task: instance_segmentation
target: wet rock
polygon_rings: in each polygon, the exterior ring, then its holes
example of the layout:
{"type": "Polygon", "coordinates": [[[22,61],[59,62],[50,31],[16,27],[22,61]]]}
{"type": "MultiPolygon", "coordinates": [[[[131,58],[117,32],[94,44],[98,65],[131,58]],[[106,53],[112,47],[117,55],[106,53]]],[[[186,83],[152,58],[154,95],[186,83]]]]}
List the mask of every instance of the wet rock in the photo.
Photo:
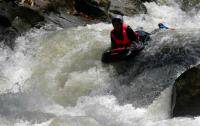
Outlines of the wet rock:
{"type": "Polygon", "coordinates": [[[13,27],[17,29],[19,33],[23,33],[24,32],[31,28],[31,24],[28,23],[24,20],[17,16],[13,21],[12,24],[13,27]]]}
{"type": "Polygon", "coordinates": [[[155,2],[157,0],[141,0],[141,2],[155,2]]]}
{"type": "Polygon", "coordinates": [[[111,13],[113,10],[117,10],[122,12],[123,13],[125,14],[123,15],[131,16],[135,14],[147,13],[146,7],[144,6],[143,2],[147,2],[146,1],[136,0],[132,1],[134,0],[125,0],[123,1],[111,0],[111,4],[110,9],[111,13]]]}
{"type": "Polygon", "coordinates": [[[198,65],[186,71],[180,76],[178,78],[175,82],[173,89],[172,100],[172,117],[183,116],[195,116],[200,115],[200,76],[200,65],[198,65]]]}
{"type": "Polygon", "coordinates": [[[44,16],[40,14],[40,12],[34,10],[28,7],[18,5],[18,4],[13,1],[9,1],[9,0],[7,1],[0,1],[0,41],[4,43],[4,45],[6,45],[10,47],[12,49],[14,49],[15,41],[16,37],[19,35],[32,27],[33,27],[39,22],[44,21],[44,16]]]}
{"type": "Polygon", "coordinates": [[[67,28],[79,26],[83,26],[91,22],[87,21],[85,21],[83,17],[79,16],[75,16],[67,14],[63,14],[62,11],[60,14],[50,13],[52,14],[45,15],[46,21],[54,24],[57,26],[61,27],[62,28],[67,28]]]}
{"type": "Polygon", "coordinates": [[[108,16],[108,10],[110,6],[110,1],[108,0],[75,0],[75,9],[79,12],[81,12],[88,15],[96,18],[101,18],[102,20],[102,18],[106,19],[108,16]]]}
{"type": "Polygon", "coordinates": [[[189,10],[195,9],[200,10],[200,1],[198,0],[183,0],[179,1],[181,2],[181,8],[186,11],[191,11],[189,10]]]}
{"type": "Polygon", "coordinates": [[[48,7],[50,3],[50,1],[48,0],[34,0],[34,7],[35,7],[40,10],[48,8],[48,7]]]}
{"type": "Polygon", "coordinates": [[[11,26],[11,23],[9,19],[5,16],[0,14],[0,25],[3,29],[3,27],[7,27],[11,26]]]}
{"type": "Polygon", "coordinates": [[[39,22],[42,21],[44,21],[44,18],[42,14],[38,11],[32,9],[26,6],[23,6],[16,3],[10,2],[6,2],[2,1],[1,3],[0,1],[0,11],[2,16],[0,17],[4,16],[4,19],[10,20],[9,21],[12,26],[13,19],[14,21],[16,17],[20,17],[20,18],[28,23],[32,26],[33,26],[39,22]]]}
{"type": "Polygon", "coordinates": [[[26,22],[32,26],[36,25],[38,22],[44,21],[44,18],[42,14],[41,14],[37,11],[35,11],[29,8],[24,7],[20,7],[16,10],[15,15],[19,17],[26,22]]]}
{"type": "Polygon", "coordinates": [[[9,46],[12,50],[14,47],[14,42],[17,35],[17,34],[16,30],[11,27],[11,23],[9,19],[8,18],[8,17],[1,15],[0,16],[0,42],[1,42],[5,43],[3,44],[9,46]]]}
{"type": "Polygon", "coordinates": [[[18,36],[18,32],[15,28],[11,27],[9,27],[5,29],[0,35],[0,41],[4,43],[4,45],[8,46],[9,47],[13,50],[14,50],[15,42],[16,37],[18,36]]]}
{"type": "Polygon", "coordinates": [[[67,0],[66,1],[64,0],[49,0],[47,8],[44,9],[46,13],[54,12],[55,13],[60,13],[60,9],[64,7],[68,7],[68,5],[67,0]]]}

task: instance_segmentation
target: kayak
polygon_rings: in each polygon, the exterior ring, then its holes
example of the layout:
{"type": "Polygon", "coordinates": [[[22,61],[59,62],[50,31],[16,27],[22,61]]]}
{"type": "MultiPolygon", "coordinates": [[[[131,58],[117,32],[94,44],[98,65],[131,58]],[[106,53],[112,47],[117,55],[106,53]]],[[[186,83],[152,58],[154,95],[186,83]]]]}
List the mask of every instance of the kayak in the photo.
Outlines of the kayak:
{"type": "Polygon", "coordinates": [[[147,42],[151,39],[150,36],[151,34],[142,30],[135,31],[136,35],[137,36],[138,36],[140,42],[144,42],[142,43],[147,44],[146,42],[147,42]]]}
{"type": "Polygon", "coordinates": [[[144,49],[146,44],[147,44],[146,42],[150,40],[150,34],[144,31],[136,31],[136,33],[138,36],[140,42],[139,43],[135,43],[135,44],[129,47],[125,48],[124,47],[122,48],[112,49],[111,51],[111,48],[106,49],[103,53],[102,56],[101,60],[103,63],[107,63],[120,61],[128,59],[135,56],[144,49]]]}
{"type": "Polygon", "coordinates": [[[110,48],[107,49],[103,52],[101,61],[104,63],[116,62],[117,61],[125,60],[136,55],[141,51],[144,49],[144,45],[139,43],[138,43],[132,47],[124,48],[120,48],[111,50],[110,48]]]}

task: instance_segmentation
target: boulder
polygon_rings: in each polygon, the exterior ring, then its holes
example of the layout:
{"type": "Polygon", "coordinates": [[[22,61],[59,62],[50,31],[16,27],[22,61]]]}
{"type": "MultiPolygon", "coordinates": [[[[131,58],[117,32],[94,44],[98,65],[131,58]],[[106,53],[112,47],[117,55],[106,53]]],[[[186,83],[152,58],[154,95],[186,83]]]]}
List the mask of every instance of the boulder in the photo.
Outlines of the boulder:
{"type": "Polygon", "coordinates": [[[18,32],[21,33],[25,32],[33,26],[25,20],[17,16],[12,22],[12,28],[13,26],[16,30],[17,29],[18,32]]]}
{"type": "Polygon", "coordinates": [[[81,12],[90,16],[101,19],[103,19],[101,18],[106,19],[108,16],[108,10],[110,6],[110,1],[108,0],[75,0],[75,8],[77,12],[81,12]]]}
{"type": "Polygon", "coordinates": [[[13,50],[14,50],[15,42],[16,37],[18,36],[18,32],[15,28],[11,27],[9,27],[5,29],[1,35],[2,36],[4,37],[1,38],[4,43],[4,45],[8,46],[9,47],[13,50]]]}
{"type": "Polygon", "coordinates": [[[158,0],[141,0],[141,2],[156,2],[158,0]]]}
{"type": "Polygon", "coordinates": [[[183,116],[195,116],[200,115],[200,76],[200,65],[193,67],[186,71],[177,78],[173,87],[172,100],[172,117],[183,116]]]}
{"type": "Polygon", "coordinates": [[[42,10],[48,8],[48,7],[50,3],[50,1],[48,0],[34,0],[34,7],[38,9],[38,10],[42,10]]]}
{"type": "Polygon", "coordinates": [[[2,15],[1,16],[2,12],[0,15],[0,26],[3,27],[10,27],[11,26],[11,22],[10,21],[6,16],[2,15]]]}
{"type": "Polygon", "coordinates": [[[15,12],[14,11],[14,16],[15,14],[17,18],[17,16],[19,17],[27,23],[31,25],[32,26],[36,25],[38,22],[44,21],[44,16],[37,11],[35,11],[29,8],[21,6],[22,7],[17,8],[15,12]]]}
{"type": "Polygon", "coordinates": [[[200,10],[200,1],[198,0],[181,0],[181,8],[185,11],[189,11],[193,9],[195,9],[200,10]]]}
{"type": "Polygon", "coordinates": [[[16,17],[20,17],[20,18],[28,23],[32,26],[36,25],[38,22],[43,21],[44,21],[44,17],[43,16],[39,11],[33,10],[33,9],[26,6],[22,6],[12,2],[0,2],[0,14],[5,18],[3,19],[7,18],[12,25],[12,21],[15,20],[16,17]]]}
{"type": "Polygon", "coordinates": [[[149,0],[126,0],[124,1],[120,0],[122,1],[115,0],[111,0],[111,2],[110,11],[112,12],[116,10],[121,11],[124,15],[129,16],[131,16],[135,14],[147,13],[146,7],[144,6],[143,2],[147,2],[149,0]]]}
{"type": "Polygon", "coordinates": [[[0,42],[1,42],[5,43],[3,44],[8,46],[12,49],[14,49],[15,41],[16,37],[23,32],[24,32],[34,26],[37,25],[38,22],[44,21],[44,17],[39,12],[28,7],[19,5],[13,1],[8,0],[6,1],[0,1],[0,42]]]}

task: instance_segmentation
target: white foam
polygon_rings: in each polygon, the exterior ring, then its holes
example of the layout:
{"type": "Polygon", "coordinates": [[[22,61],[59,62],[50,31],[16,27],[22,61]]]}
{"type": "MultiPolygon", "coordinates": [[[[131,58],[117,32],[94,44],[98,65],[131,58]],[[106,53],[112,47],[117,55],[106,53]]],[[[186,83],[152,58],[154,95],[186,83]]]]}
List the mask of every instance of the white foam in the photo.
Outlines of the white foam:
{"type": "MultiPolygon", "coordinates": [[[[10,92],[17,92],[18,87],[14,88],[17,82],[19,86],[24,85],[33,90],[36,88],[36,95],[27,95],[16,100],[19,101],[24,98],[21,103],[22,107],[16,107],[17,111],[21,112],[23,107],[29,110],[39,110],[44,113],[49,113],[55,115],[52,119],[46,122],[34,125],[51,125],[56,124],[74,126],[90,126],[88,125],[96,126],[157,126],[200,126],[200,117],[192,118],[178,118],[170,119],[170,103],[171,87],[162,92],[160,96],[149,106],[137,108],[130,104],[120,105],[115,96],[111,95],[109,91],[110,80],[110,76],[115,73],[115,68],[111,65],[103,66],[100,61],[102,51],[110,45],[110,30],[113,28],[111,24],[100,23],[90,25],[73,28],[67,30],[58,28],[59,31],[47,33],[43,30],[30,31],[27,35],[20,37],[16,40],[17,44],[16,51],[14,52],[7,50],[1,50],[0,62],[4,65],[0,65],[2,74],[0,83],[1,85],[0,89],[14,89],[10,92]]],[[[200,28],[199,24],[200,14],[199,12],[192,16],[184,12],[177,6],[172,5],[168,6],[164,5],[158,5],[154,3],[145,3],[147,8],[148,14],[136,15],[133,17],[125,17],[125,22],[135,29],[142,26],[145,31],[151,31],[158,27],[157,25],[162,18],[168,23],[178,29],[187,29],[200,28]]],[[[173,38],[171,36],[164,36],[151,50],[173,38]]],[[[25,125],[30,125],[30,122],[22,121],[14,125],[18,126],[25,125]]]]}

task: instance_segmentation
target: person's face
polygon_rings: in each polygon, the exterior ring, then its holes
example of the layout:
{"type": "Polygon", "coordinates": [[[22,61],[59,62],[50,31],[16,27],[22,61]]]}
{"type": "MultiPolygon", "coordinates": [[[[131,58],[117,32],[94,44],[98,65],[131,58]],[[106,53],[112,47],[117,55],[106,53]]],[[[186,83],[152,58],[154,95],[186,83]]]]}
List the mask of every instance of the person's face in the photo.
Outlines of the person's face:
{"type": "Polygon", "coordinates": [[[119,22],[114,22],[112,23],[115,31],[120,32],[122,29],[122,24],[119,22]]]}

